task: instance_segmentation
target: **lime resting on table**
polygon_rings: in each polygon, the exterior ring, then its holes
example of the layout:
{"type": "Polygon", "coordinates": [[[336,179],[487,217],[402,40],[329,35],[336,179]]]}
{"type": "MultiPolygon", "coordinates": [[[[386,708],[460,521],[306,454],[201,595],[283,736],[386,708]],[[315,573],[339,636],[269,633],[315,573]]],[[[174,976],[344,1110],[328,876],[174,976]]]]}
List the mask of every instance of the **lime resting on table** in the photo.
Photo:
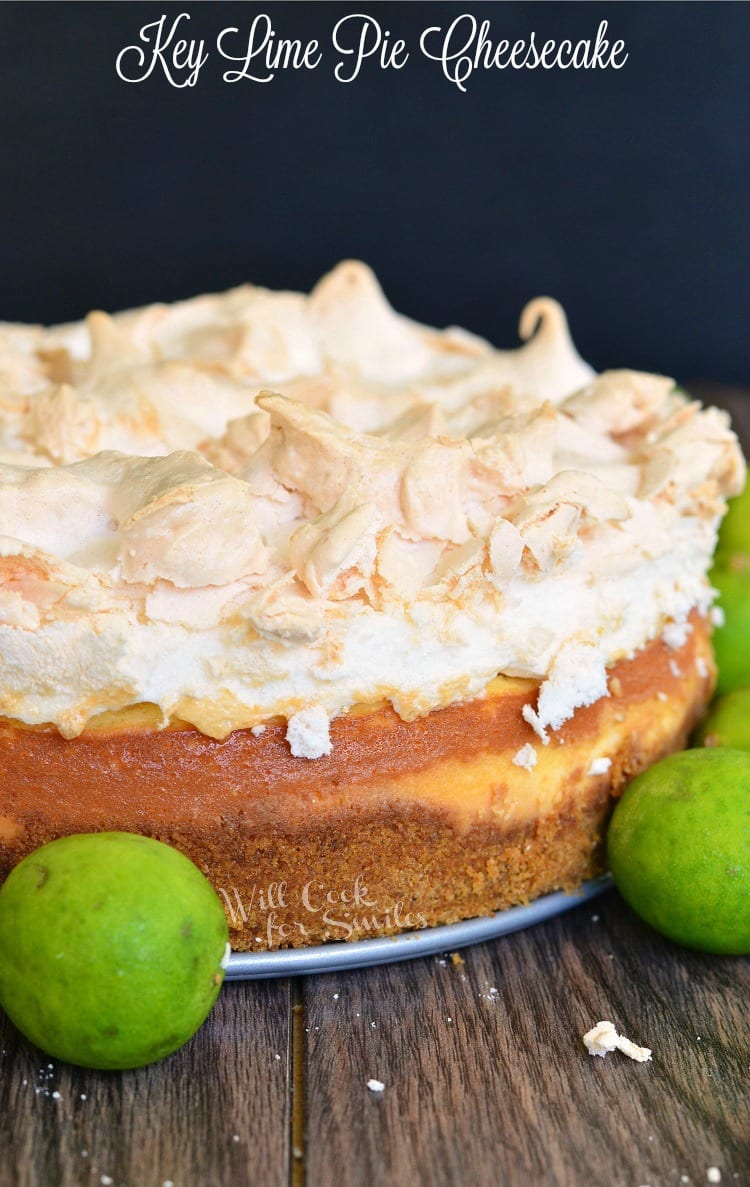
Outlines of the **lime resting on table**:
{"type": "Polygon", "coordinates": [[[685,946],[719,954],[738,955],[750,953],[750,752],[727,748],[703,748],[675,754],[650,767],[633,780],[615,809],[608,833],[609,866],[621,894],[637,913],[663,935],[685,946]]]}
{"type": "Polygon", "coordinates": [[[213,1006],[223,979],[223,959],[227,950],[228,928],[222,905],[207,879],[189,859],[169,845],[134,834],[112,832],[68,836],[44,845],[19,862],[0,889],[0,1002],[21,1033],[50,1055],[77,1065],[103,1069],[133,1068],[158,1060],[184,1044],[204,1021],[213,1006]]]}
{"type": "Polygon", "coordinates": [[[750,686],[736,689],[716,699],[696,734],[695,741],[697,745],[712,747],[725,747],[750,751],[750,686]]]}
{"type": "Polygon", "coordinates": [[[719,593],[719,604],[725,620],[714,632],[714,647],[719,672],[718,693],[724,693],[740,687],[750,686],[750,484],[746,484],[741,494],[729,501],[727,513],[720,527],[717,548],[710,579],[719,593]]]}
{"type": "Polygon", "coordinates": [[[724,616],[723,624],[714,629],[713,644],[718,670],[717,691],[722,694],[737,688],[750,685],[750,558],[738,554],[725,564],[717,562],[711,572],[710,580],[719,593],[718,604],[724,616]]]}
{"type": "Polygon", "coordinates": [[[750,483],[746,483],[742,492],[728,501],[728,509],[720,527],[716,557],[720,563],[742,553],[750,558],[750,483]]]}

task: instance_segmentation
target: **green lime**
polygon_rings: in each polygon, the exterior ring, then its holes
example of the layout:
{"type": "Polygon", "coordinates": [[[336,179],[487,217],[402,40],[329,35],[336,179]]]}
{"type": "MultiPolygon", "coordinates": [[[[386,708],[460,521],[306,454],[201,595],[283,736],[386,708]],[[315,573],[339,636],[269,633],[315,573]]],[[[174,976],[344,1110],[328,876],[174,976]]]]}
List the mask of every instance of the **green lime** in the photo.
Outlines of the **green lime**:
{"type": "Polygon", "coordinates": [[[728,955],[750,954],[750,753],[738,749],[695,749],[668,757],[640,774],[628,787],[615,810],[608,834],[609,864],[616,883],[624,898],[644,920],[669,938],[685,946],[728,955]]]}
{"type": "Polygon", "coordinates": [[[750,484],[748,482],[741,494],[729,501],[727,514],[721,524],[717,552],[717,560],[737,554],[745,554],[750,556],[750,484]]]}
{"type": "Polygon", "coordinates": [[[750,688],[738,688],[715,701],[696,735],[695,741],[697,745],[723,747],[750,751],[750,688]]]}
{"type": "Polygon", "coordinates": [[[223,977],[222,962],[229,934],[223,908],[211,885],[193,863],[173,847],[135,834],[113,832],[68,836],[40,847],[15,867],[0,890],[0,1002],[23,1035],[52,1056],[82,1066],[104,1069],[132,1068],[158,1060],[184,1044],[202,1024],[215,1002],[223,977]]]}
{"type": "Polygon", "coordinates": [[[724,613],[725,619],[724,625],[716,629],[713,636],[714,649],[719,673],[717,691],[722,694],[739,687],[750,686],[750,557],[745,558],[738,554],[729,564],[717,563],[711,573],[711,582],[719,591],[719,604],[724,613]]]}

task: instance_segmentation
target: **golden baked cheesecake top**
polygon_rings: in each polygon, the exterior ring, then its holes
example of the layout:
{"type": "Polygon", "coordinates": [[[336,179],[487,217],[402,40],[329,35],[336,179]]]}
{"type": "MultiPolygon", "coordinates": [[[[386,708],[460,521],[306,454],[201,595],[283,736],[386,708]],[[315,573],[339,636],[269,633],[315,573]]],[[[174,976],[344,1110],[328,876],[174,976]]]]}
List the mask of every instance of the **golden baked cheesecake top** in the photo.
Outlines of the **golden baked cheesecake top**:
{"type": "Polygon", "coordinates": [[[216,738],[282,716],[293,755],[313,759],[330,751],[329,719],[354,707],[388,700],[406,720],[479,694],[498,673],[543,682],[523,713],[543,741],[580,707],[607,695],[607,668],[660,636],[676,647],[686,638],[691,611],[708,614],[712,595],[706,576],[726,498],[742,488],[745,464],[725,413],[692,402],[666,377],[630,371],[595,373],[575,353],[561,307],[545,297],[528,305],[521,318],[522,347],[504,352],[461,330],[433,331],[394,313],[365,265],[345,262],[305,296],[252,288],[55,327],[0,326],[0,715],[32,724],[51,723],[71,738],[99,713],[146,702],[216,738]]]}

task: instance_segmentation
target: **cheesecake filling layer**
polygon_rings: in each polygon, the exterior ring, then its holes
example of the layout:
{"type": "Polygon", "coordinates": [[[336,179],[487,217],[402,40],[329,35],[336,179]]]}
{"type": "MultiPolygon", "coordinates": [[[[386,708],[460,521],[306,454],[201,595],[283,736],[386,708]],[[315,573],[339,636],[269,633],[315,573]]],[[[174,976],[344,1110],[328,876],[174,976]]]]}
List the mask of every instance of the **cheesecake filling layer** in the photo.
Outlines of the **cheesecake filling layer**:
{"type": "Polygon", "coordinates": [[[388,701],[406,721],[481,693],[496,674],[542,682],[523,710],[541,745],[578,709],[608,695],[608,670],[660,636],[678,648],[691,630],[690,611],[708,612],[712,594],[706,579],[725,498],[741,490],[745,465],[725,414],[693,403],[664,377],[620,370],[595,377],[571,347],[564,315],[553,301],[534,301],[521,320],[525,347],[501,352],[461,331],[432,331],[393,314],[366,268],[345,264],[308,297],[251,290],[128,314],[49,331],[5,327],[0,364],[9,394],[0,407],[6,462],[0,465],[0,715],[32,724],[53,723],[67,737],[76,737],[97,714],[145,702],[158,706],[163,726],[178,717],[215,738],[280,717],[287,719],[293,754],[314,760],[330,751],[329,720],[359,704],[388,701]],[[238,403],[225,402],[197,377],[237,388],[238,403]],[[190,434],[174,428],[190,408],[204,410],[190,434]]]}

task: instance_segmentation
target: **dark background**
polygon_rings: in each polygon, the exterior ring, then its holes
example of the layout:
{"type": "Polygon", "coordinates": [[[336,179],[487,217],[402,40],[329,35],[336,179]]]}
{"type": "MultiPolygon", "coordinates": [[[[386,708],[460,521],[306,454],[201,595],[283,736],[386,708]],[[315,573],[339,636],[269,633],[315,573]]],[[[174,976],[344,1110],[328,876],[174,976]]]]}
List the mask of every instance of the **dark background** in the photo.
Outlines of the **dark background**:
{"type": "Polygon", "coordinates": [[[275,287],[307,288],[340,257],[358,256],[372,263],[394,305],[422,321],[464,324],[501,345],[513,345],[521,303],[543,291],[565,303],[581,353],[598,367],[625,365],[665,371],[686,380],[700,375],[749,383],[750,248],[750,7],[739,4],[364,4],[177,4],[3,4],[0,8],[0,234],[0,319],[53,321],[81,316],[89,307],[117,308],[252,281],[275,287]],[[593,37],[601,18],[628,44],[629,60],[622,71],[477,71],[463,95],[418,50],[419,33],[429,25],[445,25],[463,11],[491,21],[493,37],[593,37]],[[269,12],[279,36],[319,39],[326,53],[317,71],[281,73],[269,84],[223,84],[215,34],[229,24],[245,30],[260,11],[269,12]],[[114,59],[149,20],[190,12],[190,36],[205,37],[212,53],[195,89],[173,89],[161,73],[136,86],[116,76],[114,59]],[[335,82],[330,34],[337,19],[356,11],[371,13],[413,50],[404,70],[383,72],[370,61],[352,85],[335,82]]]}

